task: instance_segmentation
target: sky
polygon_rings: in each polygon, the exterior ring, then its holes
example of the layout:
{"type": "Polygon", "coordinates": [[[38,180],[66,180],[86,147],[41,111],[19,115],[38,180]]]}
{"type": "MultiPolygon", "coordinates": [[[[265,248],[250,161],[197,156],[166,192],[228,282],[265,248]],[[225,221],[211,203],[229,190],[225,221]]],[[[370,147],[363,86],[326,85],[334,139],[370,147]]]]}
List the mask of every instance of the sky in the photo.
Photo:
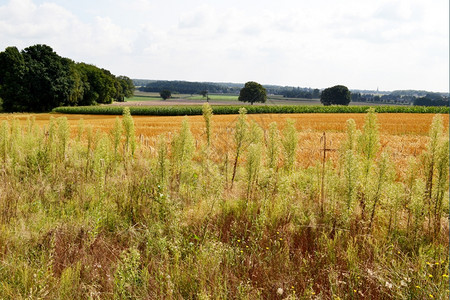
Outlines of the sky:
{"type": "Polygon", "coordinates": [[[449,0],[319,0],[311,1],[289,0],[226,0],[207,1],[191,0],[121,0],[76,0],[0,0],[0,52],[9,46],[15,46],[20,50],[36,44],[47,44],[62,56],[110,70],[113,74],[142,79],[175,80],[244,83],[248,81],[286,86],[324,88],[340,84],[352,89],[362,89],[386,91],[412,89],[445,92],[449,92],[449,0]]]}

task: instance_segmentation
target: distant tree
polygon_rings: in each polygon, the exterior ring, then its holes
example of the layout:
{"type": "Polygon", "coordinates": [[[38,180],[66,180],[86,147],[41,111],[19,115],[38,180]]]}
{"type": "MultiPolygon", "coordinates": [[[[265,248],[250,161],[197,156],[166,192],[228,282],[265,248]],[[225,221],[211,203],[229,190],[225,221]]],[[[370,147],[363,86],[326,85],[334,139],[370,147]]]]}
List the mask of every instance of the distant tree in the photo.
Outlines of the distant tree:
{"type": "Polygon", "coordinates": [[[331,105],[347,105],[350,103],[351,99],[351,94],[347,87],[341,85],[337,85],[326,89],[322,92],[320,100],[322,104],[326,106],[331,105]]]}
{"type": "Polygon", "coordinates": [[[246,83],[245,84],[244,88],[241,89],[240,92],[238,100],[244,102],[249,102],[253,105],[254,102],[258,102],[265,103],[267,99],[267,94],[266,89],[260,84],[256,82],[250,81],[246,83]]]}
{"type": "Polygon", "coordinates": [[[320,90],[318,89],[314,89],[313,91],[312,98],[316,99],[319,98],[320,98],[320,90]]]}
{"type": "Polygon", "coordinates": [[[209,99],[209,94],[207,90],[202,90],[200,93],[204,99],[206,97],[207,102],[209,102],[210,98],[209,99]]]}
{"type": "Polygon", "coordinates": [[[448,97],[447,99],[439,95],[433,94],[428,94],[424,97],[421,97],[414,100],[413,105],[416,106],[450,106],[448,97]]]}
{"type": "Polygon", "coordinates": [[[166,89],[164,91],[163,89],[160,93],[161,98],[164,100],[166,100],[170,98],[171,96],[171,91],[166,89]]]}
{"type": "Polygon", "coordinates": [[[133,96],[135,87],[132,80],[129,78],[125,76],[117,76],[116,79],[118,87],[116,88],[117,92],[117,96],[116,96],[115,100],[119,102],[124,102],[126,97],[127,98],[133,96]]]}
{"type": "Polygon", "coordinates": [[[361,93],[351,93],[351,100],[355,102],[360,101],[361,97],[361,93]]]}

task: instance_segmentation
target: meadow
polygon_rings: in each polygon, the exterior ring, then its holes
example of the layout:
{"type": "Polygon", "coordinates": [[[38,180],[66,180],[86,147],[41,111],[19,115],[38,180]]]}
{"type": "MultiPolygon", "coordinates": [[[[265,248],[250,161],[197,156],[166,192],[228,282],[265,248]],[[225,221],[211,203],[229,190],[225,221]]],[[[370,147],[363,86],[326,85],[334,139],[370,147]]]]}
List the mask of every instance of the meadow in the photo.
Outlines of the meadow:
{"type": "Polygon", "coordinates": [[[247,115],[243,108],[238,115],[213,115],[210,106],[204,105],[201,116],[177,117],[133,116],[124,108],[122,117],[90,115],[24,114],[0,115],[0,159],[3,163],[0,174],[0,299],[40,298],[47,299],[416,299],[448,298],[448,253],[449,249],[448,198],[448,115],[376,113],[372,110],[365,114],[263,114],[247,115]]]}

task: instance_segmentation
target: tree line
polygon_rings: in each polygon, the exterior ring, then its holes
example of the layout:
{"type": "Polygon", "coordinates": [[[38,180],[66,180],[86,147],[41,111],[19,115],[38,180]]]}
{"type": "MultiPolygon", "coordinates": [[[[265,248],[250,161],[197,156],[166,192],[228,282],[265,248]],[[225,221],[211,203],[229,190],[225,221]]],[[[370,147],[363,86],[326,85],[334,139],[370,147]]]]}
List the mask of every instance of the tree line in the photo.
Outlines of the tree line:
{"type": "Polygon", "coordinates": [[[164,90],[172,91],[172,93],[189,94],[200,94],[204,91],[208,91],[210,93],[238,93],[240,88],[228,87],[220,84],[200,82],[176,81],[153,81],[155,82],[150,82],[144,86],[140,87],[139,90],[145,92],[154,92],[158,93],[164,90]]]}
{"type": "Polygon", "coordinates": [[[110,71],[85,63],[77,63],[70,59],[60,56],[48,45],[37,44],[20,51],[15,47],[9,47],[0,53],[0,97],[4,111],[11,112],[45,112],[59,106],[69,106],[107,104],[116,101],[124,101],[126,97],[131,97],[134,92],[134,85],[131,79],[125,76],[115,76],[110,71]]]}
{"type": "Polygon", "coordinates": [[[361,102],[373,103],[396,104],[401,104],[419,106],[449,106],[449,101],[448,96],[445,96],[440,93],[436,93],[428,92],[425,95],[421,96],[421,94],[412,95],[411,93],[403,94],[396,91],[391,93],[383,95],[366,94],[356,93],[351,93],[352,101],[361,102]]]}

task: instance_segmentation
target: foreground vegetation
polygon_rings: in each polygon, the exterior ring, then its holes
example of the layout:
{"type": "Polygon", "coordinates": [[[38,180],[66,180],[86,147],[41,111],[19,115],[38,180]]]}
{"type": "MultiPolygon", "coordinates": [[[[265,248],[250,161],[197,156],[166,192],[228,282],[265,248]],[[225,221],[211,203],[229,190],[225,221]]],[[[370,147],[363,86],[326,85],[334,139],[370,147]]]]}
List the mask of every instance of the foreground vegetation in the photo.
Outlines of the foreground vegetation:
{"type": "MultiPolygon", "coordinates": [[[[250,105],[244,106],[239,106],[212,106],[214,114],[237,114],[242,107],[245,108],[248,114],[286,113],[366,113],[370,107],[368,106],[310,106],[290,105],[288,106],[276,105],[254,106],[250,105]]],[[[202,106],[189,105],[187,106],[148,106],[130,107],[129,109],[133,115],[156,115],[165,116],[202,115],[202,106]]],[[[60,107],[53,109],[53,112],[68,114],[86,114],[121,115],[125,107],[115,106],[79,106],[77,107],[60,107]]],[[[407,107],[403,106],[376,106],[375,111],[379,113],[449,113],[449,107],[429,107],[411,106],[407,107]]]]}
{"type": "Polygon", "coordinates": [[[211,133],[212,123],[210,107],[204,106],[205,125],[203,141],[195,142],[186,121],[178,132],[160,136],[158,144],[151,147],[140,144],[135,140],[133,120],[126,108],[122,120],[118,119],[109,134],[96,132],[80,123],[77,134],[71,139],[67,118],[52,119],[47,127],[39,129],[31,118],[25,127],[17,121],[3,121],[0,127],[0,158],[3,162],[0,175],[0,298],[11,299],[31,298],[66,299],[103,298],[116,299],[133,298],[150,299],[192,298],[196,299],[221,298],[275,299],[279,298],[370,299],[388,298],[399,299],[448,298],[448,134],[444,132],[440,116],[436,116],[430,129],[428,147],[423,153],[410,157],[408,169],[396,169],[395,158],[388,145],[380,146],[376,113],[370,111],[361,133],[349,119],[346,140],[342,143],[337,162],[324,159],[307,168],[300,168],[295,155],[299,146],[295,125],[288,121],[282,132],[274,122],[264,132],[256,123],[247,121],[244,108],[230,133],[235,139],[227,148],[216,148],[217,141],[211,133]]]}

